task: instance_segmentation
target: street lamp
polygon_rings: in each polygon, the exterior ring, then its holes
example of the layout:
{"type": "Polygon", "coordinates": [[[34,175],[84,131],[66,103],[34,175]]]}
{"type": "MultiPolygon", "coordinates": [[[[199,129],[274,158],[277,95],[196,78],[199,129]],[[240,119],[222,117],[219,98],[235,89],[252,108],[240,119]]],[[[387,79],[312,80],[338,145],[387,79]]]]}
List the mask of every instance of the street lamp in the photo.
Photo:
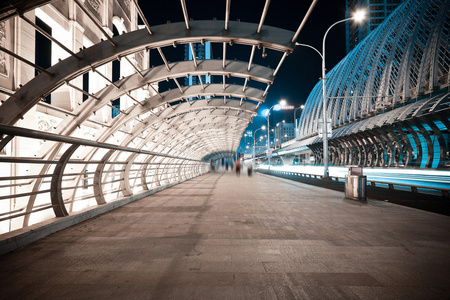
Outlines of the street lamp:
{"type": "Polygon", "coordinates": [[[262,126],[260,127],[262,128],[259,128],[254,131],[253,146],[253,157],[252,161],[254,160],[255,156],[255,148],[256,136],[256,132],[259,130],[265,130],[266,128],[266,126],[264,125],[262,126]]]}
{"type": "Polygon", "coordinates": [[[280,142],[279,143],[275,143],[276,148],[277,147],[281,146],[281,135],[284,128],[283,124],[287,121],[283,120],[282,121],[276,124],[275,131],[275,136],[276,142],[280,142]]]}
{"type": "Polygon", "coordinates": [[[295,131],[297,135],[298,127],[299,123],[297,126],[296,115],[297,110],[301,109],[302,110],[304,109],[304,105],[303,104],[299,106],[300,107],[295,108],[294,113],[294,117],[295,131]]]}
{"type": "Polygon", "coordinates": [[[317,52],[320,56],[322,60],[322,99],[323,105],[322,128],[323,148],[323,152],[324,174],[323,179],[329,179],[328,160],[328,139],[327,124],[326,97],[326,86],[325,81],[326,77],[325,60],[325,44],[328,33],[335,25],[351,20],[353,20],[358,23],[365,19],[366,13],[363,9],[355,12],[351,18],[347,18],[336,22],[329,27],[326,32],[323,38],[322,47],[322,54],[315,48],[309,45],[305,44],[296,43],[296,45],[301,46],[308,47],[312,49],[317,52]]]}
{"type": "Polygon", "coordinates": [[[270,130],[269,132],[270,124],[269,126],[270,111],[275,107],[277,107],[278,110],[285,110],[294,109],[294,107],[286,104],[286,100],[282,99],[284,100],[280,100],[279,104],[274,105],[268,109],[267,114],[267,132],[268,136],[267,145],[267,154],[269,166],[268,167],[269,171],[270,169],[270,160],[271,156],[270,137],[270,130]]]}

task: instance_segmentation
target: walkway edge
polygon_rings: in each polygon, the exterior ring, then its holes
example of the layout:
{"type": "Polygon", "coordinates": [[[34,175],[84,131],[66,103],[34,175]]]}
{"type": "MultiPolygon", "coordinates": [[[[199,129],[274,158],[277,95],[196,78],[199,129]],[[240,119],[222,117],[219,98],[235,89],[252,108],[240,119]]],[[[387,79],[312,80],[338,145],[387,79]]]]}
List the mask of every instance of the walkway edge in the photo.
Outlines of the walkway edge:
{"type": "Polygon", "coordinates": [[[163,186],[157,187],[139,194],[124,198],[119,199],[109,203],[84,210],[62,218],[57,218],[57,217],[20,229],[16,230],[0,235],[0,255],[4,254],[25,246],[33,242],[51,234],[82,222],[125,205],[141,199],[163,190],[171,187],[183,182],[197,177],[198,176],[174,182],[163,186]]]}

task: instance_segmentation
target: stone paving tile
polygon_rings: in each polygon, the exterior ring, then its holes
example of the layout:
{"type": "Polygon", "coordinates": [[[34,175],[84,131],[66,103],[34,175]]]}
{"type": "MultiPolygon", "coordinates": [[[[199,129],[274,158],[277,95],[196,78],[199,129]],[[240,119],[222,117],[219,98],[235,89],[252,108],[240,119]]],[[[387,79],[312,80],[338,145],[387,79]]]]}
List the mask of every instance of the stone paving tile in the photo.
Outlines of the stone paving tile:
{"type": "Polygon", "coordinates": [[[265,272],[257,273],[253,273],[239,272],[234,274],[234,285],[237,286],[286,286],[293,285],[286,273],[263,273],[265,272]]]}
{"type": "Polygon", "coordinates": [[[331,286],[380,286],[381,284],[373,277],[366,273],[328,273],[323,272],[319,273],[304,274],[303,276],[309,284],[306,285],[331,286]]]}
{"type": "MultiPolygon", "coordinates": [[[[302,295],[295,299],[329,299],[344,300],[361,299],[350,287],[342,286],[305,286],[303,287],[294,287],[293,289],[296,293],[296,295],[302,295]]],[[[377,299],[376,297],[372,299],[377,299]]]]}
{"type": "Polygon", "coordinates": [[[242,176],[238,179],[231,173],[201,176],[44,238],[22,249],[0,256],[0,299],[269,299],[450,299],[450,218],[445,216],[372,200],[362,203],[344,199],[342,192],[324,189],[257,173],[252,177],[242,176]]]}
{"type": "Polygon", "coordinates": [[[200,265],[200,272],[207,272],[214,273],[212,272],[220,273],[224,272],[231,273],[247,272],[254,273],[265,273],[265,268],[261,262],[205,262],[200,265]]]}
{"type": "Polygon", "coordinates": [[[418,300],[441,299],[449,299],[448,291],[440,288],[430,288],[408,287],[407,289],[403,287],[350,287],[358,297],[357,299],[369,300],[372,299],[395,300],[399,299],[418,300]]]}
{"type": "Polygon", "coordinates": [[[267,273],[293,272],[303,272],[307,273],[312,272],[317,272],[321,273],[325,272],[329,272],[329,269],[319,260],[315,261],[297,262],[292,261],[284,262],[263,262],[263,265],[267,273]]]}

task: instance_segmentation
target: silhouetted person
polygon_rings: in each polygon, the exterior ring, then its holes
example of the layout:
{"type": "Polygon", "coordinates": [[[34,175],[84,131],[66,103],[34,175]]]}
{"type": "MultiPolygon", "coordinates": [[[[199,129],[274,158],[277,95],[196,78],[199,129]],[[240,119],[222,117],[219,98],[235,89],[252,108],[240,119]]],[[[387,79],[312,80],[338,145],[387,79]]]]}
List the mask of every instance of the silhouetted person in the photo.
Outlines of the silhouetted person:
{"type": "Polygon", "coordinates": [[[212,173],[215,173],[215,162],[212,160],[210,160],[210,169],[212,173]]]}
{"type": "Polygon", "coordinates": [[[236,176],[238,177],[240,176],[241,168],[241,164],[239,159],[237,160],[236,161],[235,167],[236,169],[236,176]]]}

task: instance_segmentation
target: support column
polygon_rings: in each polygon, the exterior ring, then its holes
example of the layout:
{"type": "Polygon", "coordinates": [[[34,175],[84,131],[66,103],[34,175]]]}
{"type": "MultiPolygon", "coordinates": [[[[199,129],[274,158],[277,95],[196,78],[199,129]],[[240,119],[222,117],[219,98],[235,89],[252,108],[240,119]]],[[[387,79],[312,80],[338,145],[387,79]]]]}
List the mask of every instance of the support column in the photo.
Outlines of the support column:
{"type": "Polygon", "coordinates": [[[133,194],[131,189],[129,177],[129,173],[135,159],[139,154],[140,153],[133,153],[128,157],[127,162],[127,163],[124,169],[121,173],[121,176],[123,179],[120,184],[120,187],[122,191],[124,196],[127,197],[132,196],[132,194],[133,194]]]}
{"type": "MultiPolygon", "coordinates": [[[[446,151],[445,151],[447,146],[444,138],[441,131],[439,129],[434,122],[432,117],[426,116],[425,115],[422,119],[432,130],[434,134],[438,141],[440,147],[439,148],[439,162],[437,167],[440,168],[438,167],[444,168],[445,166],[446,158],[445,160],[446,155],[446,151]]],[[[434,155],[434,145],[432,145],[433,151],[433,157],[434,155]]]]}
{"type": "Polygon", "coordinates": [[[106,164],[110,157],[114,154],[115,150],[109,150],[103,157],[101,161],[101,163],[99,163],[95,172],[94,179],[94,187],[93,185],[95,199],[98,205],[106,204],[106,202],[103,194],[103,190],[102,179],[104,168],[106,164]]]}
{"type": "Polygon", "coordinates": [[[404,165],[406,168],[409,164],[412,158],[412,153],[413,151],[410,140],[409,139],[403,130],[403,124],[399,123],[401,124],[396,124],[394,128],[396,129],[399,134],[401,142],[402,142],[405,147],[406,145],[407,151],[406,157],[404,160],[404,165]]]}
{"type": "Polygon", "coordinates": [[[420,120],[411,120],[412,124],[414,124],[418,129],[424,138],[427,146],[428,154],[425,166],[425,168],[431,168],[432,164],[433,150],[433,146],[431,142],[431,138],[427,131],[423,126],[420,120]]]}
{"type": "Polygon", "coordinates": [[[141,183],[143,190],[149,190],[149,189],[146,178],[148,176],[146,176],[148,169],[148,164],[154,156],[149,156],[146,160],[141,172],[141,183]]]}
{"type": "Polygon", "coordinates": [[[56,217],[63,217],[69,215],[65,207],[61,188],[62,184],[62,180],[65,168],[70,158],[74,152],[78,149],[79,145],[75,144],[70,146],[61,157],[59,161],[56,165],[52,176],[51,183],[51,191],[50,193],[52,206],[56,217]]]}
{"type": "Polygon", "coordinates": [[[416,152],[417,157],[415,162],[414,165],[415,168],[420,168],[423,155],[423,153],[420,140],[416,132],[412,127],[409,121],[405,121],[404,124],[404,125],[409,133],[412,137],[414,141],[417,154],[416,152]]]}

